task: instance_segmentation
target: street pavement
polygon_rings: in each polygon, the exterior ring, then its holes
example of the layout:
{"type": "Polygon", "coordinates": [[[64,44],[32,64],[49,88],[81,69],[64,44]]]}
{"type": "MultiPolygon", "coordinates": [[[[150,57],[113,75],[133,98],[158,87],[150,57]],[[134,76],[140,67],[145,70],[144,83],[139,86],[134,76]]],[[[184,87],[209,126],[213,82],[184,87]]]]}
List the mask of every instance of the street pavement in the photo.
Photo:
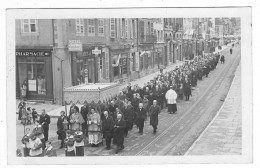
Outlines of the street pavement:
{"type": "Polygon", "coordinates": [[[227,97],[224,103],[216,116],[205,130],[198,139],[187,152],[186,155],[242,155],[242,131],[241,108],[241,64],[237,70],[227,97]]]}
{"type": "MultiPolygon", "coordinates": [[[[145,122],[144,135],[139,135],[136,127],[131,131],[125,141],[125,150],[117,155],[183,155],[197,138],[216,114],[216,113],[223,103],[220,101],[228,91],[231,81],[233,71],[236,67],[236,63],[240,58],[240,44],[239,46],[235,46],[233,55],[229,56],[229,51],[224,49],[219,53],[226,56],[226,64],[223,65],[219,64],[216,69],[210,73],[208,78],[204,78],[203,80],[198,82],[198,86],[193,91],[191,101],[178,100],[178,110],[177,114],[171,115],[167,113],[166,109],[162,110],[159,116],[159,123],[158,132],[156,135],[152,134],[152,128],[149,124],[149,119],[145,122]]],[[[98,147],[89,147],[86,142],[85,151],[85,155],[113,155],[115,146],[112,146],[112,150],[108,151],[104,149],[105,145],[98,147]]],[[[57,139],[56,129],[57,118],[52,118],[51,121],[49,135],[49,140],[52,141],[55,148],[59,147],[60,143],[57,139]]],[[[21,143],[21,139],[23,135],[23,126],[17,121],[16,132],[17,130],[17,147],[19,148],[21,143]]],[[[59,156],[64,156],[64,149],[58,149],[57,152],[59,156]]],[[[58,113],[65,108],[63,107],[59,107],[57,111],[58,113]]],[[[145,82],[142,77],[141,85],[145,82]]]]}

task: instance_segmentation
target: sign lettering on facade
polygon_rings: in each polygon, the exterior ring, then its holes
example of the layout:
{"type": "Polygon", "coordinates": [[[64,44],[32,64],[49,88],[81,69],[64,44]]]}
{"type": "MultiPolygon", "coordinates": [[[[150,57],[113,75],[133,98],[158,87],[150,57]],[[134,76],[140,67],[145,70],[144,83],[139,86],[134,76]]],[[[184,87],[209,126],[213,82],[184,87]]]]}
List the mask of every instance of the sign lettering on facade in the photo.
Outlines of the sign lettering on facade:
{"type": "Polygon", "coordinates": [[[82,44],[80,40],[69,40],[68,50],[71,51],[82,51],[82,44]]]}
{"type": "Polygon", "coordinates": [[[51,55],[50,52],[42,51],[16,51],[16,56],[31,56],[36,57],[40,56],[38,57],[42,56],[42,57],[46,56],[50,56],[51,55]]]}

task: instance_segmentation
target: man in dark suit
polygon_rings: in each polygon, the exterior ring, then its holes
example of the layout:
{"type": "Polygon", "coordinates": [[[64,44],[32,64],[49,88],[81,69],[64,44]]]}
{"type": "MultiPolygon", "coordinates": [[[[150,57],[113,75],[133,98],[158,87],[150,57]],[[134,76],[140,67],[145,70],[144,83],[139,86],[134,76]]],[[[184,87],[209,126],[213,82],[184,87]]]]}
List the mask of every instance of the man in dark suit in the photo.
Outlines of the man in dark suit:
{"type": "Polygon", "coordinates": [[[119,151],[120,150],[124,149],[124,131],[126,124],[126,123],[122,118],[122,114],[118,114],[117,116],[117,120],[116,120],[114,128],[115,128],[115,137],[114,137],[116,140],[117,149],[116,150],[116,155],[119,151]]]}
{"type": "Polygon", "coordinates": [[[106,149],[109,150],[111,146],[111,140],[114,126],[114,122],[112,117],[108,115],[108,111],[104,111],[104,117],[102,122],[103,132],[103,136],[106,140],[106,149]]]}
{"type": "Polygon", "coordinates": [[[125,131],[124,129],[125,134],[125,138],[128,134],[128,132],[130,129],[131,131],[133,127],[134,117],[134,107],[132,106],[130,101],[128,101],[128,103],[126,107],[123,111],[124,121],[125,119],[126,124],[125,131]]]}
{"type": "Polygon", "coordinates": [[[150,114],[150,125],[154,126],[153,127],[153,133],[155,134],[157,130],[158,120],[158,116],[160,112],[160,108],[157,104],[157,101],[155,100],[154,99],[153,104],[150,108],[149,110],[150,114]]]}
{"type": "Polygon", "coordinates": [[[46,115],[45,109],[42,109],[42,115],[40,117],[39,123],[41,124],[44,131],[45,142],[46,141],[48,141],[48,134],[50,121],[50,117],[47,113],[46,115]]]}
{"type": "MultiPolygon", "coordinates": [[[[114,100],[112,100],[110,105],[109,106],[108,111],[109,109],[109,114],[112,116],[116,116],[115,113],[116,115],[116,110],[117,106],[115,104],[114,100]]],[[[112,118],[115,119],[117,118],[112,118]]]]}
{"type": "Polygon", "coordinates": [[[88,107],[87,103],[83,103],[85,104],[81,107],[81,111],[80,112],[85,122],[82,124],[82,130],[84,135],[88,135],[87,120],[88,111],[88,107]]]}
{"type": "Polygon", "coordinates": [[[136,112],[136,123],[139,129],[139,133],[142,135],[143,133],[144,121],[146,117],[146,111],[143,107],[143,103],[139,103],[139,108],[136,112]]]}

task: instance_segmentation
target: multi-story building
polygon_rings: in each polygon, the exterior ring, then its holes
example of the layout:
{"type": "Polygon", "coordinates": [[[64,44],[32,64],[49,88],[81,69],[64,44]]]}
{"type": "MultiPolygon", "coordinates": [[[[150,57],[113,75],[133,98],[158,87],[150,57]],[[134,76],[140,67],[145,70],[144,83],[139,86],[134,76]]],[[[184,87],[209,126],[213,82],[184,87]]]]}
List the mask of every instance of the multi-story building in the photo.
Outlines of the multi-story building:
{"type": "Polygon", "coordinates": [[[191,18],[183,18],[183,33],[184,49],[184,57],[187,59],[192,59],[195,54],[196,50],[194,50],[195,43],[193,43],[194,32],[193,25],[193,19],[191,18]]]}
{"type": "Polygon", "coordinates": [[[176,60],[178,60],[182,61],[184,56],[183,38],[183,18],[174,18],[174,23],[173,27],[174,37],[175,43],[176,41],[174,52],[175,50],[175,56],[176,60]]]}
{"type": "Polygon", "coordinates": [[[176,60],[175,55],[176,45],[176,41],[174,40],[174,36],[175,32],[173,32],[173,29],[175,25],[175,18],[164,18],[164,38],[166,46],[166,60],[169,60],[165,62],[167,63],[165,64],[170,64],[175,63],[176,60]]]}
{"type": "Polygon", "coordinates": [[[224,28],[224,23],[222,18],[215,18],[215,35],[217,39],[218,37],[219,41],[219,45],[224,45],[224,33],[223,26],[224,28]]]}
{"type": "Polygon", "coordinates": [[[27,87],[27,99],[40,99],[53,100],[53,92],[55,88],[53,86],[53,66],[52,68],[53,60],[53,55],[52,51],[53,43],[53,24],[52,20],[48,20],[42,19],[43,20],[29,19],[25,19],[21,20],[16,20],[15,23],[16,36],[15,34],[16,46],[16,83],[17,97],[20,97],[20,89],[22,84],[25,84],[27,87]]]}

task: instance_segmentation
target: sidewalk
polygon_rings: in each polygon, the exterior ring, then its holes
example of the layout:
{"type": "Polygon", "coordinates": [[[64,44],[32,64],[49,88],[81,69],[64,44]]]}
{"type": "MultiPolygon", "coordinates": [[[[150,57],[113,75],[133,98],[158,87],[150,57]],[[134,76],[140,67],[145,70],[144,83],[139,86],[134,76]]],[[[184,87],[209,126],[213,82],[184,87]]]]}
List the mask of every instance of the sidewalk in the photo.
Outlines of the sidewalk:
{"type": "Polygon", "coordinates": [[[231,86],[228,94],[223,105],[222,106],[216,116],[200,136],[194,143],[186,153],[185,155],[242,155],[242,135],[241,102],[241,65],[239,65],[237,69],[231,86]]]}

